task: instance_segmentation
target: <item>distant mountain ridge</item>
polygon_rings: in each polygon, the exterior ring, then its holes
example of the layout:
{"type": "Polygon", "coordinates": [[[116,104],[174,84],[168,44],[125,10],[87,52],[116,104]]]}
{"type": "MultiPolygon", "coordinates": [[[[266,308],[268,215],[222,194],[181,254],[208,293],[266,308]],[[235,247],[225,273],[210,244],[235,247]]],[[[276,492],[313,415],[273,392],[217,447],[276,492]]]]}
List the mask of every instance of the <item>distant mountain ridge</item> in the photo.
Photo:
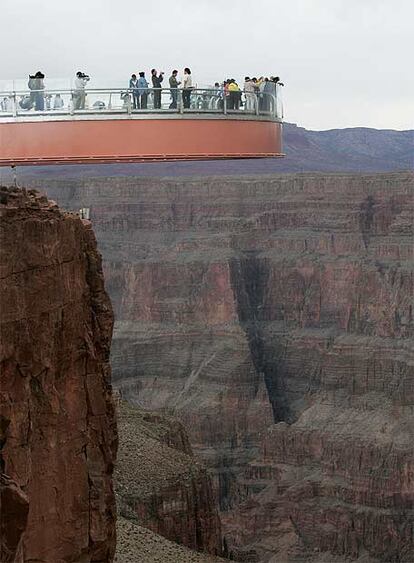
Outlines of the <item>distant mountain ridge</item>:
{"type": "MultiPolygon", "coordinates": [[[[362,127],[321,131],[314,131],[286,122],[283,129],[283,149],[286,155],[283,159],[237,160],[188,162],[174,162],[139,164],[78,165],[19,168],[19,176],[73,177],[114,176],[201,176],[243,174],[269,174],[295,172],[382,172],[409,170],[414,168],[414,130],[399,131],[393,130],[382,130],[362,127]]],[[[0,180],[8,174],[7,169],[0,169],[0,180]]]]}
{"type": "Polygon", "coordinates": [[[283,164],[289,167],[291,171],[345,171],[377,172],[412,169],[413,165],[414,153],[414,131],[378,130],[364,127],[321,131],[313,131],[291,124],[284,124],[284,150],[287,155],[283,164]]]}

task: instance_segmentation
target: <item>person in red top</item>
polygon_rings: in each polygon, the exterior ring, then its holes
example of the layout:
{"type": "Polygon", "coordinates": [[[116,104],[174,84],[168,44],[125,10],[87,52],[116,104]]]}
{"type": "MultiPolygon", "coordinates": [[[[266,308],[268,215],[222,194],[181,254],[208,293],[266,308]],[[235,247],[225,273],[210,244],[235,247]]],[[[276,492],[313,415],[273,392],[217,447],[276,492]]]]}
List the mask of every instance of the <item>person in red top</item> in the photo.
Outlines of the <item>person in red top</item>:
{"type": "Polygon", "coordinates": [[[229,98],[230,94],[229,89],[229,84],[230,80],[228,79],[223,82],[224,100],[226,107],[229,107],[229,98]]]}

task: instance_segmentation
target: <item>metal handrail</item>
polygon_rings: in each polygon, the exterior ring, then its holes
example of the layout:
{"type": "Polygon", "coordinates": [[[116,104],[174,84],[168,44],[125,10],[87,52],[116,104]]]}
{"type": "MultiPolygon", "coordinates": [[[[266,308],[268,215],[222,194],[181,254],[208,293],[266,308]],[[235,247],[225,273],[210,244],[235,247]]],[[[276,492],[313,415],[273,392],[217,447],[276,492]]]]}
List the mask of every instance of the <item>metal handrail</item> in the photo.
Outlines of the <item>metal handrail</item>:
{"type": "Polygon", "coordinates": [[[0,93],[0,117],[17,117],[26,115],[35,116],[71,114],[85,114],[120,113],[158,113],[162,112],[183,113],[220,113],[226,115],[242,114],[263,116],[267,116],[279,120],[283,118],[283,113],[279,111],[278,104],[277,89],[274,94],[267,92],[246,92],[240,89],[238,98],[228,93],[224,94],[223,89],[201,88],[191,88],[190,93],[190,108],[185,103],[182,88],[143,88],[107,88],[64,89],[18,90],[0,93]],[[92,107],[82,103],[83,107],[76,108],[73,101],[80,93],[85,95],[85,100],[99,96],[110,96],[105,101],[97,99],[92,107]],[[44,107],[45,102],[57,95],[66,100],[61,108],[44,107]],[[134,108],[134,95],[147,95],[145,107],[134,108]],[[176,97],[175,102],[168,107],[162,104],[162,99],[168,93],[172,99],[172,92],[176,97]],[[154,107],[154,92],[162,98],[156,105],[161,107],[154,107]],[[27,108],[21,107],[21,102],[28,99],[32,102],[27,108]],[[44,109],[35,109],[36,98],[42,102],[37,105],[44,109]],[[12,105],[9,109],[3,107],[4,100],[9,100],[6,105],[12,105]]]}

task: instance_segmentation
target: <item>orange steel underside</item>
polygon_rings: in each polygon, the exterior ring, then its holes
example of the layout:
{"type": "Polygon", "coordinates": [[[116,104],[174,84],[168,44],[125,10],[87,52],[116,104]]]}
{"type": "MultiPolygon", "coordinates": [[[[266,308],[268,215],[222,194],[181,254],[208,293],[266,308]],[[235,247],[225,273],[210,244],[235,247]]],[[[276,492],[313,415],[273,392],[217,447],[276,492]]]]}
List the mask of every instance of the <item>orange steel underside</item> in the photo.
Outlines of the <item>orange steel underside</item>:
{"type": "Polygon", "coordinates": [[[0,123],[0,165],[34,165],[39,164],[129,162],[172,160],[191,160],[233,158],[257,158],[282,156],[281,137],[282,126],[278,122],[229,119],[203,119],[199,118],[193,119],[108,119],[16,122],[0,123]]]}

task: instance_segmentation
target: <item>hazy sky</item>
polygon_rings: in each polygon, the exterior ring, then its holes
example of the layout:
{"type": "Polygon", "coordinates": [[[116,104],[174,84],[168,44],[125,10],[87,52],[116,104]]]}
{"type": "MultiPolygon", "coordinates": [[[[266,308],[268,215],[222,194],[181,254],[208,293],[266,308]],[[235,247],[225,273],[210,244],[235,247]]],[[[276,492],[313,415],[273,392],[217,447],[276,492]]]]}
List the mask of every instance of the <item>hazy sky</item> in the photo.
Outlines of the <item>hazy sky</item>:
{"type": "Polygon", "coordinates": [[[414,128],[414,74],[413,70],[414,36],[414,0],[150,0],[0,0],[0,79],[19,78],[40,69],[49,77],[70,78],[79,68],[90,74],[96,86],[125,84],[132,72],[156,67],[168,73],[174,68],[191,67],[195,81],[202,86],[231,76],[240,80],[246,75],[279,75],[285,83],[284,98],[286,120],[314,129],[356,126],[403,129],[414,128]]]}

